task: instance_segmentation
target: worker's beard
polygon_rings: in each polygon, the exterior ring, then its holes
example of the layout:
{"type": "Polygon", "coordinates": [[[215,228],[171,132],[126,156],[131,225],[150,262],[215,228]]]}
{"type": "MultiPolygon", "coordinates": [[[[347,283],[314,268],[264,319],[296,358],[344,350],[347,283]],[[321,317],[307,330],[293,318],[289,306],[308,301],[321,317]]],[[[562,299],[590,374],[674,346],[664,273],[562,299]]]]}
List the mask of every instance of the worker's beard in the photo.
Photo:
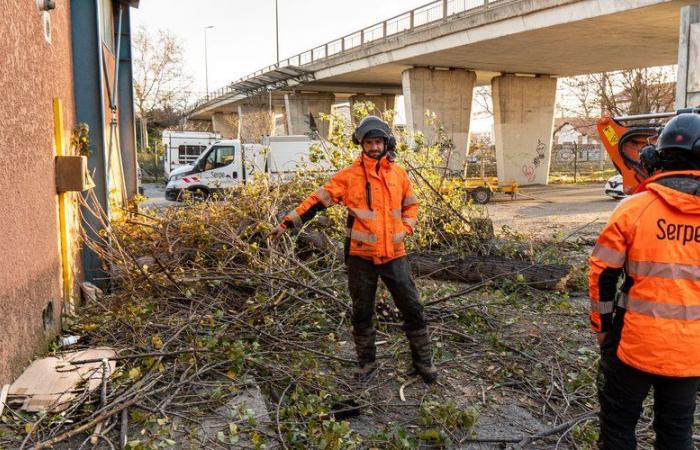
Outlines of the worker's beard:
{"type": "Polygon", "coordinates": [[[363,150],[363,153],[368,157],[372,159],[379,160],[386,154],[386,150],[367,152],[369,151],[363,150]]]}

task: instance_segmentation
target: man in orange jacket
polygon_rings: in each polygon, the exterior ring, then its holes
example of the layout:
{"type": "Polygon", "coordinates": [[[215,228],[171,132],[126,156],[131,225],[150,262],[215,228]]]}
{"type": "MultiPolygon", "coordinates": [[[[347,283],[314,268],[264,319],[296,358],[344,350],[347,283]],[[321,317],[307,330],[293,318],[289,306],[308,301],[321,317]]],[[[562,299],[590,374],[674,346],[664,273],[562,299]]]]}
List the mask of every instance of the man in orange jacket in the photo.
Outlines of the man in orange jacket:
{"type": "Polygon", "coordinates": [[[353,141],[362,147],[362,154],[352,165],[338,172],[321,188],[306,199],[294,210],[288,213],[271,236],[276,239],[288,228],[301,226],[321,211],[335,204],[343,204],[348,210],[345,249],[349,289],[353,304],[352,318],[353,332],[359,368],[358,377],[365,380],[376,367],[375,297],[379,278],[385,283],[403,317],[403,327],[409,341],[414,371],[430,384],[437,379],[437,372],[432,363],[432,348],[417,288],[412,279],[403,243],[406,236],[412,233],[417,221],[418,202],[412,191],[411,184],[406,171],[394,163],[395,140],[388,125],[378,117],[368,116],[360,122],[353,136],[353,141]]]}
{"type": "Polygon", "coordinates": [[[618,206],[600,236],[590,258],[589,289],[591,300],[590,320],[601,347],[601,367],[598,383],[600,406],[600,444],[603,449],[623,450],[636,448],[635,427],[650,387],[654,386],[654,425],[657,449],[693,449],[692,430],[697,391],[700,384],[700,114],[680,114],[667,123],[655,146],[647,146],[641,153],[642,164],[652,176],[618,206]],[[618,291],[618,279],[622,274],[625,278],[618,291]]]}

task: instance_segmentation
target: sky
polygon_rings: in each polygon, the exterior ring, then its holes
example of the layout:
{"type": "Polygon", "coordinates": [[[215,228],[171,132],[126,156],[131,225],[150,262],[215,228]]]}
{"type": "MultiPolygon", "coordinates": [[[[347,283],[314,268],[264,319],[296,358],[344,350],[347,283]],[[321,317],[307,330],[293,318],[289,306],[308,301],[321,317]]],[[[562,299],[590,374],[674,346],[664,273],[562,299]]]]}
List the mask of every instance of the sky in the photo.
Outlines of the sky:
{"type": "MultiPolygon", "coordinates": [[[[185,69],[194,79],[194,89],[197,97],[205,93],[204,29],[208,26],[215,26],[207,31],[207,42],[209,91],[213,91],[235,80],[276,62],[275,25],[275,0],[142,0],[138,9],[132,10],[132,23],[134,27],[142,26],[153,32],[159,29],[167,29],[180,38],[185,51],[185,60],[189,63],[185,69]]],[[[426,0],[278,0],[280,58],[284,59],[425,4],[426,0]]]]}

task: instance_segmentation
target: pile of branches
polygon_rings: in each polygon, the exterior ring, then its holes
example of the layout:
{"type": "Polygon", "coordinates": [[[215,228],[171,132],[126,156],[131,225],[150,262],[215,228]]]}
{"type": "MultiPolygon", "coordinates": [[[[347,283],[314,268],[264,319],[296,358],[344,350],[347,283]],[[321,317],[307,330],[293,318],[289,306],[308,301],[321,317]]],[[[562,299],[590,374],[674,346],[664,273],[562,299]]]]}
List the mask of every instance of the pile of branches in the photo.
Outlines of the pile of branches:
{"type": "MultiPolygon", "coordinates": [[[[158,448],[176,444],[184,448],[221,448],[277,446],[284,448],[415,448],[420,445],[457,445],[469,442],[497,442],[521,445],[553,435],[566,444],[585,438],[594,394],[589,381],[592,362],[586,350],[562,348],[562,327],[555,321],[542,323],[543,310],[573,317],[580,313],[554,293],[542,293],[515,276],[495,286],[492,279],[470,286],[419,279],[443,381],[428,390],[404,374],[408,348],[401,334],[401,317],[382,289],[378,297],[380,368],[370,382],[358,383],[353,379],[354,354],[350,332],[351,302],[347,295],[345,269],[336,242],[342,242],[344,216],[340,208],[332,209],[301,232],[271,243],[267,237],[282,215],[318,186],[325,174],[309,172],[283,184],[271,185],[262,177],[215,201],[185,204],[159,212],[128,211],[108,222],[99,210],[92,208],[104,231],[86,243],[103,259],[111,287],[105,296],[89,303],[67,328],[83,336],[81,345],[107,345],[118,350],[118,368],[97,394],[84,396],[64,414],[33,416],[10,410],[0,425],[0,447],[47,448],[67,441],[75,448],[158,448]],[[474,436],[471,431],[492,396],[522,398],[523,405],[554,426],[536,435],[474,436]],[[252,390],[261,390],[268,410],[261,412],[234,401],[252,390]],[[350,424],[370,418],[361,432],[350,424]],[[469,398],[464,386],[479,386],[469,398]],[[459,394],[469,401],[454,401],[459,394]]],[[[439,192],[427,162],[408,161],[424,214],[409,247],[454,254],[474,253],[488,244],[473,232],[473,210],[439,192]]]]}

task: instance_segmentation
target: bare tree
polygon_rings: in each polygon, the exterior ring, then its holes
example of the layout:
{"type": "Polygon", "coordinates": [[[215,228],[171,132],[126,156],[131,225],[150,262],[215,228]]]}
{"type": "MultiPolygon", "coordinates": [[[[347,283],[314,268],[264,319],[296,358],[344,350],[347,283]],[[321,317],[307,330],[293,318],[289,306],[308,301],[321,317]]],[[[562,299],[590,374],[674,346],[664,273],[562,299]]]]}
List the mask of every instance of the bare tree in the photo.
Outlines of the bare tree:
{"type": "Polygon", "coordinates": [[[490,86],[482,86],[475,88],[474,93],[475,112],[479,117],[486,118],[493,116],[493,107],[492,90],[490,86]]]}
{"type": "Polygon", "coordinates": [[[582,117],[593,117],[605,114],[620,115],[670,111],[674,108],[675,92],[675,71],[670,67],[656,67],[626,70],[615,72],[586,75],[564,79],[564,85],[567,89],[567,95],[574,100],[570,111],[576,111],[582,117]]]}
{"type": "Polygon", "coordinates": [[[134,58],[133,63],[134,89],[135,103],[141,122],[142,144],[144,148],[148,146],[148,138],[147,123],[157,115],[162,116],[163,111],[177,115],[184,111],[190,96],[190,88],[192,84],[192,79],[187,73],[185,68],[182,43],[171,32],[164,30],[158,30],[154,35],[148,32],[142,27],[136,31],[133,41],[134,58]]]}

